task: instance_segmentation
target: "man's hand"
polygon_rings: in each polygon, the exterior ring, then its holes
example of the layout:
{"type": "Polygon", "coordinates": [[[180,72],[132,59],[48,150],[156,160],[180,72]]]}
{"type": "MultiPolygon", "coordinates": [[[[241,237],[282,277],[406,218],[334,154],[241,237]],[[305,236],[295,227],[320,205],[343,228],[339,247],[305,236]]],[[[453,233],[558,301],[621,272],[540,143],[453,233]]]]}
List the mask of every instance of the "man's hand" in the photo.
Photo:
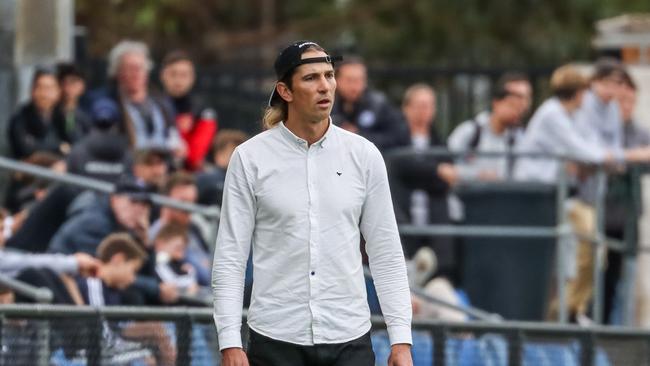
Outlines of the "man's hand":
{"type": "Polygon", "coordinates": [[[449,163],[440,163],[437,167],[437,173],[440,178],[445,181],[448,185],[453,186],[458,183],[459,179],[459,175],[458,171],[454,165],[449,163]]]}
{"type": "Polygon", "coordinates": [[[411,353],[411,346],[408,344],[394,344],[391,348],[391,353],[388,359],[388,366],[412,366],[413,364],[411,353]]]}
{"type": "Polygon", "coordinates": [[[249,365],[247,357],[244,351],[240,348],[227,348],[222,351],[222,366],[247,366],[249,365]]]}
{"type": "Polygon", "coordinates": [[[161,282],[159,285],[160,295],[160,299],[163,303],[168,304],[177,302],[179,298],[179,292],[176,286],[172,284],[161,282]]]}
{"type": "Polygon", "coordinates": [[[78,266],[78,271],[81,276],[86,277],[93,277],[97,276],[98,269],[100,265],[100,261],[93,257],[85,253],[75,253],[74,256],[77,262],[78,266]]]}

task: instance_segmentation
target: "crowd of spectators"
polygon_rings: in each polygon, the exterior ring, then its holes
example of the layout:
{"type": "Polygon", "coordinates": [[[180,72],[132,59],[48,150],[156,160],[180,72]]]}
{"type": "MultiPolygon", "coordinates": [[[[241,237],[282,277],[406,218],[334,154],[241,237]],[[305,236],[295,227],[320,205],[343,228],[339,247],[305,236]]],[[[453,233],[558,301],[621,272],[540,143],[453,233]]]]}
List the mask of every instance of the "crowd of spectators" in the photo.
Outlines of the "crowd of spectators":
{"type": "MultiPolygon", "coordinates": [[[[154,204],[150,194],[157,193],[178,201],[219,206],[226,169],[233,150],[249,137],[242,131],[218,129],[217,114],[192,93],[196,75],[192,59],[183,51],[170,52],[162,61],[159,76],[163,90],[153,89],[149,80],[152,64],[146,44],[123,40],[108,54],[108,85],[87,92],[84,74],[73,64],[61,64],[54,68],[39,68],[33,75],[30,101],[19,107],[7,125],[11,158],[59,171],[114,182],[116,191],[108,195],[52,183],[21,174],[13,174],[4,204],[0,242],[0,272],[53,290],[56,303],[102,305],[196,305],[209,299],[212,243],[198,218],[186,211],[154,204]]],[[[400,109],[392,105],[384,94],[369,87],[365,63],[359,58],[348,58],[336,69],[337,95],[331,116],[334,124],[372,140],[386,156],[397,222],[416,225],[449,224],[463,220],[463,207],[453,192],[456,186],[477,181],[494,182],[506,180],[556,182],[560,171],[567,172],[575,190],[568,205],[572,224],[577,233],[593,233],[594,202],[603,191],[591,165],[604,164],[619,173],[626,162],[650,162],[650,134],[632,120],[637,86],[622,65],[609,59],[597,63],[590,78],[571,65],[558,68],[549,80],[552,96],[531,113],[533,96],[530,82],[524,74],[507,72],[494,84],[489,109],[458,125],[445,141],[436,126],[436,92],[429,84],[417,83],[406,89],[400,109]],[[390,155],[394,148],[408,148],[419,151],[436,147],[446,149],[458,156],[390,155]],[[570,163],[535,157],[516,159],[506,154],[516,152],[558,154],[572,159],[570,163]],[[477,153],[506,153],[499,157],[480,157],[477,153]]],[[[403,236],[404,255],[413,262],[412,283],[456,305],[462,302],[455,290],[460,257],[453,237],[447,236],[403,236]]],[[[578,243],[569,289],[570,311],[575,319],[585,318],[591,295],[593,266],[590,243],[578,243]]],[[[425,305],[415,296],[413,300],[415,316],[465,319],[458,313],[425,305]]],[[[0,290],[2,302],[30,300],[0,290]]],[[[125,338],[131,332],[146,338],[149,330],[119,329],[125,338]]],[[[168,349],[164,339],[155,339],[160,349],[168,349]]]]}

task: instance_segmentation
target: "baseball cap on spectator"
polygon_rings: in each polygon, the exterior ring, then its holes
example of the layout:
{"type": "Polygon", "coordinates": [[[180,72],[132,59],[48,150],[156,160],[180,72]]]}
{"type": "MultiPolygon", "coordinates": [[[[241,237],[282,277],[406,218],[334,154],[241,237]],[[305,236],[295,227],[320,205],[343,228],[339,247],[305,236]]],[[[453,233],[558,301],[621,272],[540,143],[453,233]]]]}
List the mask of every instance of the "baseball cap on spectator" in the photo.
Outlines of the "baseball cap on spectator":
{"type": "Polygon", "coordinates": [[[124,195],[129,197],[133,201],[141,202],[152,203],[149,189],[148,189],[143,185],[137,183],[133,178],[127,176],[123,176],[116,184],[114,189],[113,194],[118,195],[124,195]]]}
{"type": "Polygon", "coordinates": [[[115,124],[120,118],[120,113],[118,105],[112,100],[108,98],[102,98],[97,100],[92,104],[91,109],[91,115],[94,122],[96,126],[100,127],[109,127],[115,124]]]}
{"type": "MultiPolygon", "coordinates": [[[[302,55],[311,45],[322,49],[316,42],[302,40],[304,41],[298,41],[290,45],[280,52],[275,61],[274,65],[277,81],[281,81],[293,71],[297,67],[304,64],[326,62],[333,65],[334,63],[342,60],[342,56],[331,56],[328,54],[323,57],[313,57],[302,59],[302,55]]],[[[268,105],[272,106],[281,100],[276,87],[274,87],[268,105]]]]}

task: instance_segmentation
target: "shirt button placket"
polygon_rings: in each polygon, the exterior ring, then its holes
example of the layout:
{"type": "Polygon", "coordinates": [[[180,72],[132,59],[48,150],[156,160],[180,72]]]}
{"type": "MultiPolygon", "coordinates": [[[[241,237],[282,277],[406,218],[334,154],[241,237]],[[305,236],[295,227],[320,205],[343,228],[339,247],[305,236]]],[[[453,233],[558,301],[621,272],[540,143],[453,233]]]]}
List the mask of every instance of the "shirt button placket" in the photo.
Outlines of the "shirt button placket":
{"type": "Polygon", "coordinates": [[[311,296],[310,307],[312,315],[312,331],[315,343],[320,337],[318,325],[319,321],[317,302],[313,299],[317,298],[319,277],[318,268],[318,242],[319,224],[317,218],[319,204],[318,195],[318,187],[316,183],[317,173],[317,168],[315,162],[315,150],[313,146],[308,149],[307,160],[307,171],[309,198],[309,220],[310,224],[309,245],[310,260],[309,267],[310,292],[311,296]]]}

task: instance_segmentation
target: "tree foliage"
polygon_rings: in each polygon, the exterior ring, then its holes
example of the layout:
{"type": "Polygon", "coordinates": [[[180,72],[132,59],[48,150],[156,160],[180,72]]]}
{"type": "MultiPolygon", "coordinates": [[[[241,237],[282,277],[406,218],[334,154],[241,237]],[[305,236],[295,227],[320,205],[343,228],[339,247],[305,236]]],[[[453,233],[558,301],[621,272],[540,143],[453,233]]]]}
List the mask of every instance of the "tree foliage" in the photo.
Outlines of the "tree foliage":
{"type": "Polygon", "coordinates": [[[88,28],[90,51],[95,56],[103,56],[114,43],[123,38],[141,39],[151,44],[154,52],[159,54],[171,48],[183,47],[205,61],[239,61],[256,62],[266,57],[262,50],[276,47],[292,39],[315,38],[329,47],[339,47],[354,51],[374,60],[424,65],[501,66],[546,65],[560,63],[569,60],[590,58],[595,21],[628,12],[650,12],[650,3],[646,0],[501,0],[496,1],[466,0],[447,1],[435,0],[237,0],[109,0],[103,1],[77,0],[77,23],[88,28]]]}

